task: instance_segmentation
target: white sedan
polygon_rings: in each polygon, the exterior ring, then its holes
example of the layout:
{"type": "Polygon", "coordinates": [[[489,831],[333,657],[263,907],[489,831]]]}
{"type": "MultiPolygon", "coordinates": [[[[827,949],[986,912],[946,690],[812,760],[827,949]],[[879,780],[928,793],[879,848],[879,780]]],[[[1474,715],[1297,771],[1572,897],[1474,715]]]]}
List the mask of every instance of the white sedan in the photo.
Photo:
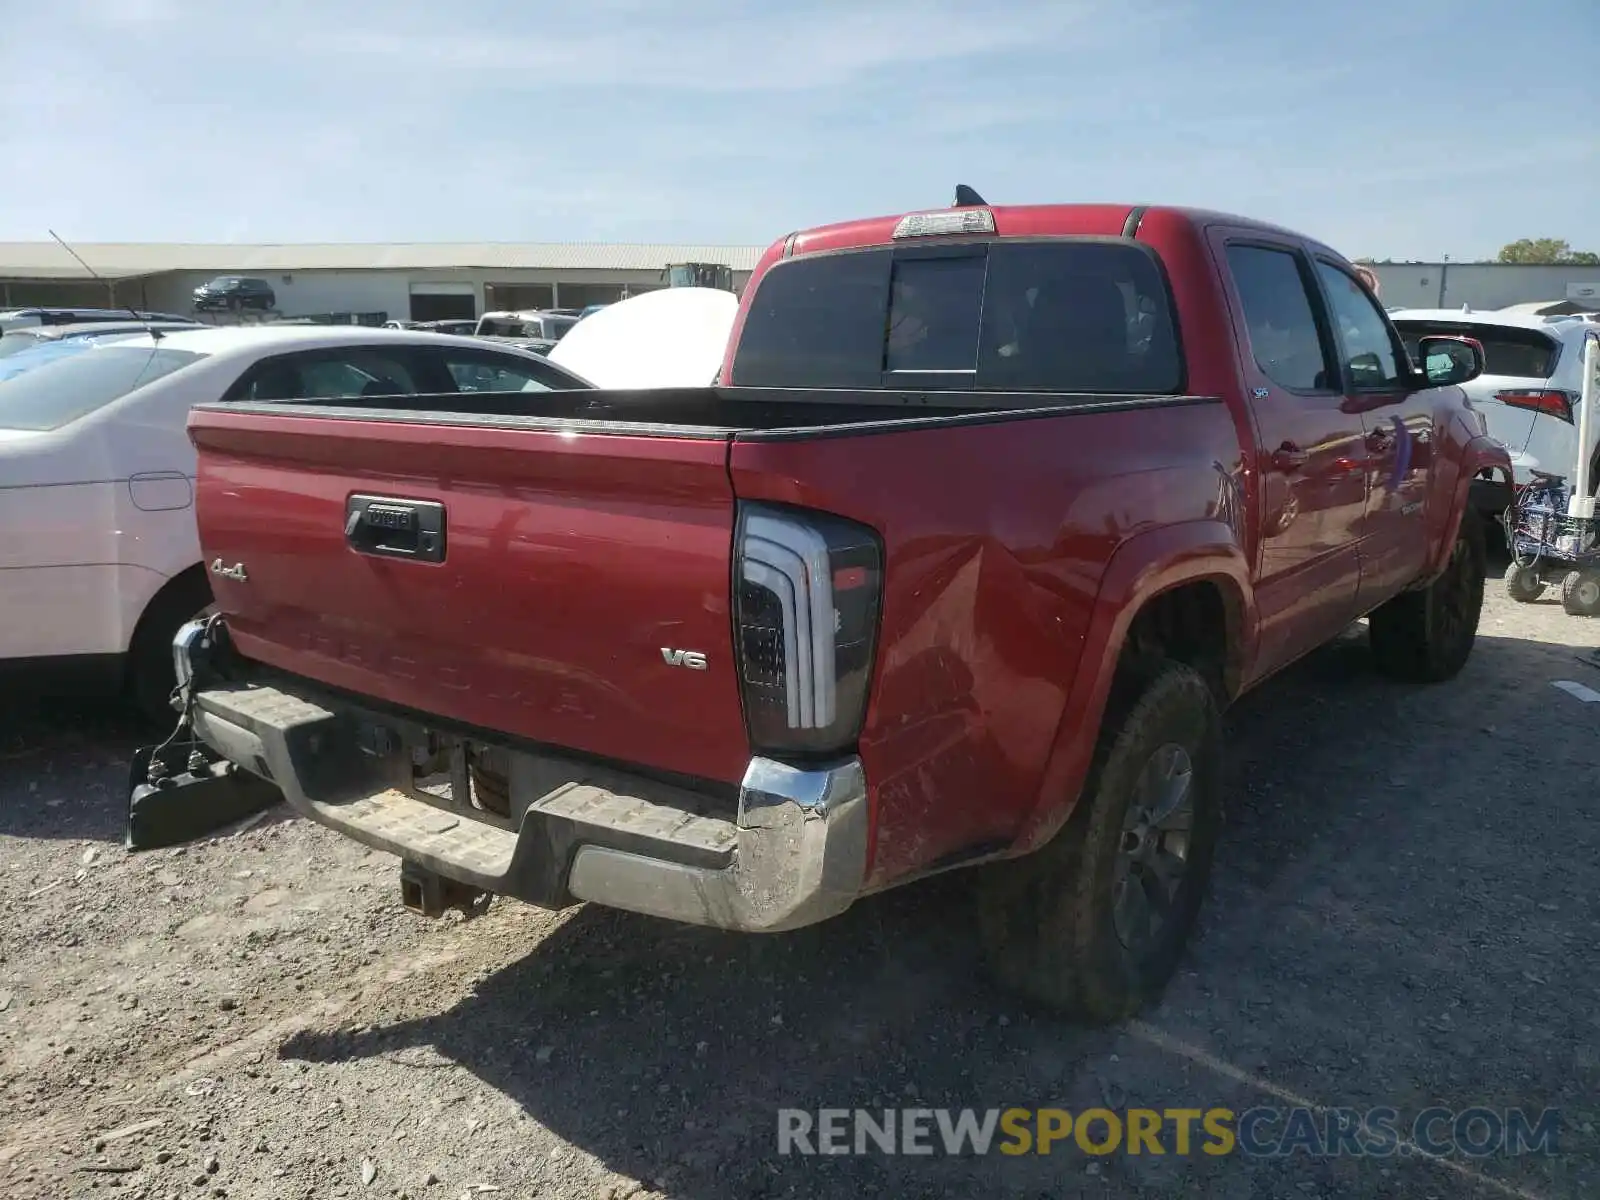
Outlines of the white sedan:
{"type": "Polygon", "coordinates": [[[200,555],[193,510],[196,458],[185,429],[190,406],[211,401],[588,389],[591,383],[535,354],[466,337],[380,329],[311,326],[213,328],[80,341],[11,355],[0,372],[0,641],[0,674],[13,676],[0,694],[47,694],[84,687],[127,692],[152,719],[175,719],[168,705],[175,677],[170,648],[176,630],[211,604],[210,588],[200,555]]]}

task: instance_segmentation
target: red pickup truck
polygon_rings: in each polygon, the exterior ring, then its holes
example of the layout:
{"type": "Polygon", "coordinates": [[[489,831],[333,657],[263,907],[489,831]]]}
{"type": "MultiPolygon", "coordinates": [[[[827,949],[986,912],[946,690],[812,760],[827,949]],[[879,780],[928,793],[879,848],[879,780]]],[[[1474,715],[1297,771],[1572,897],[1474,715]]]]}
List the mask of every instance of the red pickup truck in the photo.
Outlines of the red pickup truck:
{"type": "Polygon", "coordinates": [[[997,974],[1029,997],[1087,1020],[1116,1020],[1156,996],[1177,962],[1199,907],[1219,824],[1219,710],[1367,614],[1375,665],[1405,680],[1446,680],[1473,648],[1484,584],[1483,532],[1465,502],[1472,480],[1509,474],[1509,459],[1455,385],[1482,371],[1482,350],[1464,338],[1423,338],[1420,368],[1345,258],[1281,228],[1210,212],[1103,205],[967,205],[795,232],[771,246],[748,284],[719,381],[702,389],[464,394],[204,405],[193,412],[200,533],[221,615],[186,629],[177,645],[184,708],[203,744],[280,788],[301,814],[401,858],[404,902],[428,914],[502,894],[554,909],[582,901],[739,931],[782,931],[837,915],[861,896],[952,868],[979,866],[981,922],[997,974]]]}

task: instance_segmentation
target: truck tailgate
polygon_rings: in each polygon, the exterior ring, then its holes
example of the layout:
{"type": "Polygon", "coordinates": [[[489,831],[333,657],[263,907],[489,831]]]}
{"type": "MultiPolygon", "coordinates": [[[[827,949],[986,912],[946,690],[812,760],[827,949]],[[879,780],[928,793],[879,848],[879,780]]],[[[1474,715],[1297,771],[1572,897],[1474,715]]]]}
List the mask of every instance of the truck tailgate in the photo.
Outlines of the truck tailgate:
{"type": "Polygon", "coordinates": [[[219,605],[240,652],[278,669],[464,725],[677,773],[731,782],[739,780],[749,756],[732,651],[729,587],[734,514],[725,436],[638,436],[356,419],[210,407],[192,413],[189,432],[199,452],[197,510],[201,543],[219,605]]]}

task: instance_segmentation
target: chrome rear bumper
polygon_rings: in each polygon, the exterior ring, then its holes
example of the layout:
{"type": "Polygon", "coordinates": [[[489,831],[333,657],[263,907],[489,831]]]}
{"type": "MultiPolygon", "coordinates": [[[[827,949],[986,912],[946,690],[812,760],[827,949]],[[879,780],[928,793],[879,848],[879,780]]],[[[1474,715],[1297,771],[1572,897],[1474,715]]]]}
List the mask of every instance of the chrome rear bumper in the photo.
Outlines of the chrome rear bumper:
{"type": "Polygon", "coordinates": [[[469,793],[465,748],[486,743],[321,693],[314,685],[278,678],[263,683],[224,683],[206,661],[217,641],[198,621],[180,631],[174,645],[179,680],[189,694],[196,736],[221,755],[277,785],[296,811],[339,832],[469,886],[555,909],[581,900],[699,925],[770,933],[816,923],[846,910],[862,890],[867,854],[867,796],[862,764],[854,757],[822,768],[802,769],[759,756],[748,763],[731,820],[713,796],[620,770],[500,744],[490,744],[505,769],[510,816],[498,816],[455,798],[469,793]],[[419,791],[414,778],[412,748],[431,737],[463,748],[448,799],[419,791]]]}

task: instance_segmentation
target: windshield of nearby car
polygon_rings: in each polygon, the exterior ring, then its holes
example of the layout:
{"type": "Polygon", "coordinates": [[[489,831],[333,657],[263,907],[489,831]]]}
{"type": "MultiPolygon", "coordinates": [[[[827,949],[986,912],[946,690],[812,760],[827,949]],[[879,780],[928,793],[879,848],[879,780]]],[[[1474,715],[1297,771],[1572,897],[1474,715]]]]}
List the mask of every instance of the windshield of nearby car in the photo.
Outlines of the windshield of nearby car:
{"type": "Polygon", "coordinates": [[[0,360],[0,382],[28,372],[58,359],[83,352],[93,347],[94,343],[89,340],[40,338],[30,347],[25,347],[0,360]]]}
{"type": "Polygon", "coordinates": [[[8,357],[22,351],[36,348],[51,339],[41,337],[31,330],[20,330],[0,335],[0,358],[8,357]]]}
{"type": "Polygon", "coordinates": [[[1418,361],[1418,340],[1423,336],[1433,335],[1470,337],[1482,343],[1485,354],[1485,374],[1545,380],[1554,373],[1558,348],[1557,341],[1537,330],[1516,326],[1497,325],[1484,322],[1459,322],[1399,318],[1394,322],[1414,363],[1418,361]]]}
{"type": "Polygon", "coordinates": [[[204,354],[147,344],[98,344],[91,339],[59,342],[14,356],[0,370],[0,428],[41,431],[57,429],[107,405],[160,378],[204,358],[204,354]],[[30,358],[54,353],[50,360],[30,358]],[[13,369],[23,359],[23,370],[13,369]]]}
{"type": "MultiPolygon", "coordinates": [[[[93,326],[75,330],[53,337],[40,330],[17,331],[0,337],[0,359],[8,358],[24,351],[44,348],[74,341],[104,340],[114,338],[133,338],[143,336],[152,326],[135,325],[121,326],[109,324],[103,327],[93,326]]],[[[159,329],[172,329],[172,325],[154,325],[159,329]]]]}
{"type": "Polygon", "coordinates": [[[481,336],[499,336],[503,337],[524,336],[525,324],[522,320],[487,316],[480,319],[475,332],[481,336]]]}

